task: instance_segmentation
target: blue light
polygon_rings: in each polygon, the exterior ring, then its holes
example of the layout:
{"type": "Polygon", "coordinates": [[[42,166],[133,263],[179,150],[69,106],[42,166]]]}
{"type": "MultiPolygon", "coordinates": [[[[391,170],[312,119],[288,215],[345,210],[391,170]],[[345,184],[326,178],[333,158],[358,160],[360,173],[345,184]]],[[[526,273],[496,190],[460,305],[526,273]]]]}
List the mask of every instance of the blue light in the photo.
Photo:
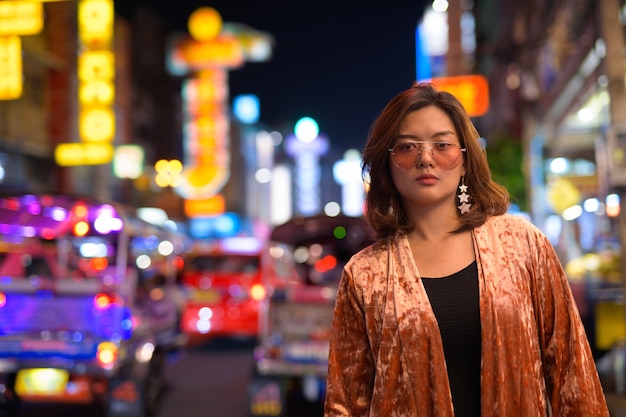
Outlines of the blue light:
{"type": "Polygon", "coordinates": [[[207,238],[211,237],[216,238],[220,238],[233,236],[241,231],[241,220],[236,213],[230,213],[226,212],[218,216],[211,217],[191,218],[189,224],[189,232],[192,237],[197,238],[207,238]]]}
{"type": "Polygon", "coordinates": [[[259,100],[257,96],[253,95],[240,95],[235,98],[233,104],[233,111],[235,116],[241,123],[248,124],[253,124],[258,122],[260,114],[260,109],[259,100]]]}
{"type": "Polygon", "coordinates": [[[427,57],[427,53],[423,39],[422,28],[420,24],[415,31],[416,62],[416,80],[419,81],[428,80],[432,78],[432,74],[430,62],[429,58],[427,57]]]}
{"type": "Polygon", "coordinates": [[[215,230],[218,236],[232,236],[239,227],[239,220],[238,216],[233,213],[224,213],[216,219],[215,230]]]}

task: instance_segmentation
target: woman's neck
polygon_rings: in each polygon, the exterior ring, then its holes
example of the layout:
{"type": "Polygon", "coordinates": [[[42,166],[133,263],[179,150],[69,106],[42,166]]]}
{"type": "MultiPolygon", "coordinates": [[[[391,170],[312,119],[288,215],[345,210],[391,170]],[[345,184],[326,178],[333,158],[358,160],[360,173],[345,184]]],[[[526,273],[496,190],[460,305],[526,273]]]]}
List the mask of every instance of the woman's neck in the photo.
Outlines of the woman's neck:
{"type": "Polygon", "coordinates": [[[445,240],[452,235],[452,231],[456,230],[460,225],[460,221],[456,211],[444,211],[440,208],[433,210],[414,210],[409,216],[413,223],[414,227],[409,234],[420,240],[427,241],[438,241],[445,240]]]}

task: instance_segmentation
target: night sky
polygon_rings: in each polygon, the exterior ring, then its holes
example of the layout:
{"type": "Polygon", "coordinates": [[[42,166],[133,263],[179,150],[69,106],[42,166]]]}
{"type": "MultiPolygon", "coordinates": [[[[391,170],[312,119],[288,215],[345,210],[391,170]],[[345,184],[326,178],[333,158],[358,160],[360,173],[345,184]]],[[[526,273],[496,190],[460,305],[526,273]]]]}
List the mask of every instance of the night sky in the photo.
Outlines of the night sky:
{"type": "Polygon", "coordinates": [[[415,55],[414,38],[415,28],[424,10],[426,0],[389,0],[384,2],[328,0],[305,1],[297,0],[216,0],[212,1],[188,0],[118,0],[115,7],[121,15],[131,15],[137,3],[142,3],[152,8],[160,14],[172,31],[185,31],[187,19],[196,8],[203,6],[213,7],[220,13],[224,22],[241,23],[272,35],[275,41],[273,55],[270,61],[259,63],[249,63],[229,73],[230,97],[242,94],[253,94],[259,97],[261,105],[261,121],[271,127],[283,130],[285,126],[291,126],[301,117],[308,116],[317,120],[321,132],[330,138],[332,148],[337,151],[352,148],[362,149],[371,123],[389,99],[401,90],[410,87],[415,78],[415,55]]]}

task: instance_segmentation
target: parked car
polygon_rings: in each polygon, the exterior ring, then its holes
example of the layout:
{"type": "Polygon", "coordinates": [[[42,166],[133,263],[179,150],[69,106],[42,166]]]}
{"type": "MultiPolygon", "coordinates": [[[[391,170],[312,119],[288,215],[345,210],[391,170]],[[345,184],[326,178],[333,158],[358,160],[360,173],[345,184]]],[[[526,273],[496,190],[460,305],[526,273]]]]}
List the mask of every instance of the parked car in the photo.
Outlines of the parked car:
{"type": "Polygon", "coordinates": [[[329,350],[329,342],[336,292],[343,268],[352,255],[374,241],[370,227],[363,218],[343,216],[332,217],[321,215],[295,219],[274,228],[262,257],[263,280],[268,292],[261,309],[259,343],[255,350],[255,366],[249,393],[250,416],[284,416],[288,414],[288,398],[300,398],[306,401],[321,403],[324,399],[329,350]]]}

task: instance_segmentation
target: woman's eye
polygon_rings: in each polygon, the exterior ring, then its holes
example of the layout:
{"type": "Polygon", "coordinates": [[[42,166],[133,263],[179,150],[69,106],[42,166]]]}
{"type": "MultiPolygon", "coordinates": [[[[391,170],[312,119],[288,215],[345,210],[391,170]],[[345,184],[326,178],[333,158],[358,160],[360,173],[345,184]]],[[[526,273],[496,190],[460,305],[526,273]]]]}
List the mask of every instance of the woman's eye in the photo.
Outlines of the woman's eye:
{"type": "Polygon", "coordinates": [[[408,142],[410,143],[404,143],[399,145],[398,148],[401,152],[410,152],[416,149],[416,144],[412,143],[408,142]]]}
{"type": "Polygon", "coordinates": [[[439,150],[446,150],[451,144],[447,142],[438,142],[434,144],[435,148],[436,148],[439,150]]]}

